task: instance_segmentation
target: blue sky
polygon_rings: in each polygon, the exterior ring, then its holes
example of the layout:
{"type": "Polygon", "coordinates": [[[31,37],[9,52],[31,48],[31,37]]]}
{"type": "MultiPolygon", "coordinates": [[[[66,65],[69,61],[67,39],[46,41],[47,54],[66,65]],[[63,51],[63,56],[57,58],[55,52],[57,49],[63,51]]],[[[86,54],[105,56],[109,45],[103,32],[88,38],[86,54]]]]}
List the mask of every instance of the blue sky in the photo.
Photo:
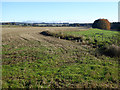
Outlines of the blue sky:
{"type": "Polygon", "coordinates": [[[2,21],[14,21],[18,22],[27,21],[46,22],[70,22],[87,23],[94,22],[94,20],[101,18],[105,18],[109,20],[111,22],[117,22],[118,20],[118,3],[116,2],[2,2],[2,21]]]}

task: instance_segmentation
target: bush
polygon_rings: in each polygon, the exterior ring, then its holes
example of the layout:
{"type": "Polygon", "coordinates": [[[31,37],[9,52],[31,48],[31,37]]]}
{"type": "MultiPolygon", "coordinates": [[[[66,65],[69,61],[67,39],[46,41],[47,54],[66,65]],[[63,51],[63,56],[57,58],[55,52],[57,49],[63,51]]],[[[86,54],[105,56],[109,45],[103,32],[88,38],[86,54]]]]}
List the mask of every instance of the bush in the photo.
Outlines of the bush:
{"type": "Polygon", "coordinates": [[[110,23],[107,19],[97,19],[99,20],[95,20],[92,26],[94,28],[95,28],[101,29],[110,30],[110,26],[111,28],[110,23]]]}
{"type": "Polygon", "coordinates": [[[52,36],[52,34],[48,31],[44,31],[39,34],[41,34],[47,36],[52,36]]]}
{"type": "Polygon", "coordinates": [[[115,57],[120,57],[120,47],[115,45],[112,45],[108,46],[104,46],[99,49],[100,53],[106,55],[106,56],[115,57]]]}

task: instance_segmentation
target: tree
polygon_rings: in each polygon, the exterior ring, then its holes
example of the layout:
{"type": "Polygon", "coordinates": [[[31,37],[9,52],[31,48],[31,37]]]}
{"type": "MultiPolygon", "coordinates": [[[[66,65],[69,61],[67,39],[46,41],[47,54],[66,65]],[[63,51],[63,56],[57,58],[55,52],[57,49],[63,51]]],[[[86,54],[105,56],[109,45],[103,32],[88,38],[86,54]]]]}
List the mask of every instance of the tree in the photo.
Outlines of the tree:
{"type": "Polygon", "coordinates": [[[99,20],[95,20],[92,26],[94,28],[102,29],[109,30],[110,30],[111,24],[110,26],[110,22],[106,19],[97,19],[99,20]]]}

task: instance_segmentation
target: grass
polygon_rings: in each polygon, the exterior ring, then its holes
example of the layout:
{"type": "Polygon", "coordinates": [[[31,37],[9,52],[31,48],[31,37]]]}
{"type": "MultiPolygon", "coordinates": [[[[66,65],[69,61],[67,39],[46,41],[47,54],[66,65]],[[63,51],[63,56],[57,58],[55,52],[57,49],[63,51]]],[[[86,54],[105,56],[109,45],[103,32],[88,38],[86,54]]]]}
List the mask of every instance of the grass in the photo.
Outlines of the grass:
{"type": "MultiPolygon", "coordinates": [[[[69,47],[67,48],[68,45],[60,47],[50,46],[51,45],[44,46],[48,43],[43,42],[39,42],[34,40],[29,41],[31,42],[26,42],[22,41],[23,45],[18,45],[21,43],[16,43],[16,41],[12,41],[12,39],[8,45],[1,45],[3,46],[2,53],[3,58],[2,79],[3,80],[2,87],[5,88],[56,88],[118,88],[118,82],[119,84],[118,75],[118,62],[117,57],[110,57],[102,55],[103,56],[97,56],[97,58],[94,54],[95,48],[90,48],[83,46],[79,44],[75,44],[74,48],[69,47]]],[[[63,32],[63,33],[71,35],[79,36],[86,34],[86,36],[91,36],[89,37],[93,38],[95,33],[97,32],[102,33],[102,31],[93,29],[93,30],[75,32],[75,31],[68,32],[68,31],[63,32]],[[95,32],[93,33],[89,34],[91,33],[89,32],[95,32]]],[[[109,31],[103,31],[104,35],[107,34],[108,37],[112,36],[113,32],[109,31]]]]}
{"type": "Polygon", "coordinates": [[[51,36],[56,37],[62,39],[70,40],[80,42],[80,44],[85,45],[93,46],[94,48],[98,48],[99,52],[103,54],[105,54],[106,52],[106,55],[113,56],[120,56],[119,54],[120,50],[119,50],[120,48],[118,47],[120,44],[119,40],[120,42],[119,32],[115,31],[104,30],[96,29],[88,29],[90,30],[78,31],[80,30],[74,31],[62,31],[56,32],[44,31],[39,34],[42,34],[46,36],[51,36]],[[108,54],[107,53],[111,53],[110,55],[108,54]],[[113,53],[117,52],[116,53],[116,54],[113,53]]]}
{"type": "Polygon", "coordinates": [[[65,32],[65,34],[72,35],[72,34],[77,36],[80,35],[87,37],[86,38],[86,40],[90,38],[92,40],[96,39],[97,40],[100,42],[107,42],[105,41],[112,43],[111,41],[114,41],[112,40],[114,35],[118,33],[117,31],[113,31],[105,30],[104,31],[99,29],[91,29],[86,31],[82,31],[74,32],[75,31],[71,32],[65,32]]]}
{"type": "Polygon", "coordinates": [[[107,42],[105,41],[112,43],[111,41],[113,41],[112,38],[113,40],[113,36],[116,36],[114,35],[119,33],[116,31],[103,30],[99,29],[88,29],[90,30],[85,30],[81,31],[77,30],[79,31],[66,31],[60,32],[58,33],[62,33],[62,34],[70,36],[71,35],[77,37],[79,37],[84,36],[84,40],[89,40],[94,41],[94,39],[98,40],[100,42],[107,42]]]}

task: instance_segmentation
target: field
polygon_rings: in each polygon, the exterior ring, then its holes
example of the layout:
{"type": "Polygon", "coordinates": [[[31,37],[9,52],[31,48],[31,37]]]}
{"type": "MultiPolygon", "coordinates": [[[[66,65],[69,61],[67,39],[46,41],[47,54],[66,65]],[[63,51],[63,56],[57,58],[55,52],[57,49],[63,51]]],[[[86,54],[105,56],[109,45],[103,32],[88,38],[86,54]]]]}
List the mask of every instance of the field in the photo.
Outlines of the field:
{"type": "Polygon", "coordinates": [[[103,55],[99,55],[97,50],[94,46],[94,39],[98,40],[97,41],[97,42],[108,41],[108,44],[112,42],[113,41],[110,41],[112,36],[119,32],[111,31],[103,31],[96,29],[85,29],[78,27],[3,27],[2,32],[2,87],[5,88],[117,88],[119,87],[118,70],[118,58],[116,57],[112,57],[103,55]],[[74,41],[62,39],[50,36],[47,36],[40,34],[43,31],[49,31],[49,32],[57,34],[58,33],[62,35],[67,35],[67,36],[71,35],[75,37],[81,36],[83,38],[84,42],[84,44],[82,41],[82,43],[74,41]],[[87,40],[93,42],[92,44],[87,43],[87,40]],[[96,36],[96,33],[100,33],[98,34],[96,36]],[[92,46],[90,45],[93,44],[92,46]]]}

